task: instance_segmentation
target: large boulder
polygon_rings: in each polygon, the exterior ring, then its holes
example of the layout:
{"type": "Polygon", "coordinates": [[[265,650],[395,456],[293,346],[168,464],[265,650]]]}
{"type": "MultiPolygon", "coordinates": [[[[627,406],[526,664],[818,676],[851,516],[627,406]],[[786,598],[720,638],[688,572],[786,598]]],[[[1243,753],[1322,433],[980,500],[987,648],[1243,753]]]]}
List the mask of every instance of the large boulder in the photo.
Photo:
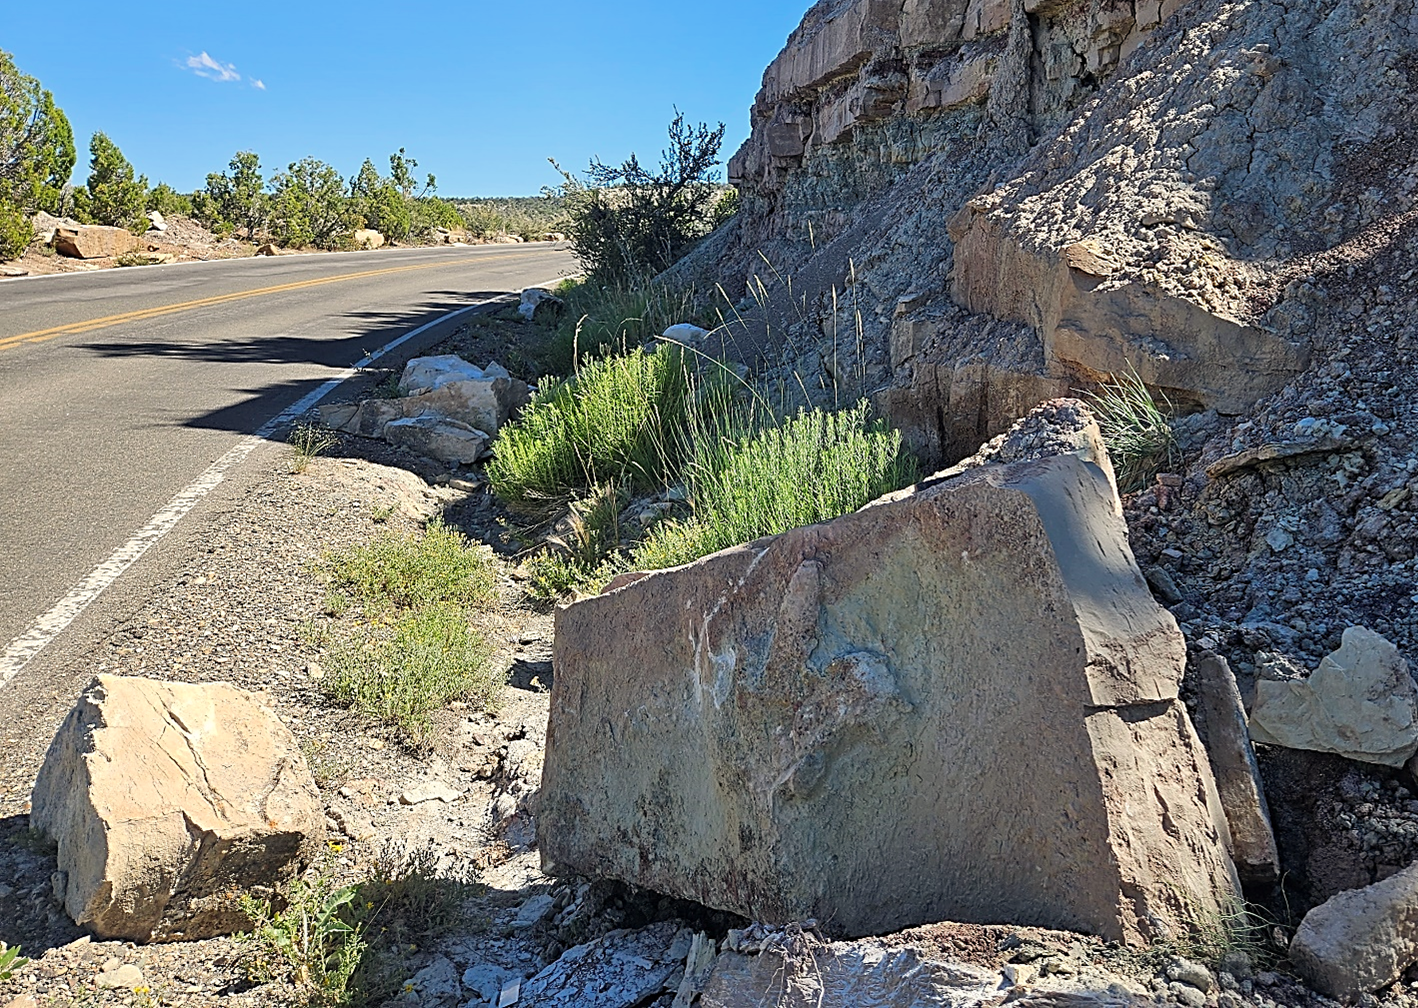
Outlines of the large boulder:
{"type": "Polygon", "coordinates": [[[61,225],[55,228],[53,240],[54,247],[61,255],[83,259],[115,257],[137,250],[142,244],[139,238],[124,228],[94,225],[71,226],[61,225]]]}
{"type": "Polygon", "coordinates": [[[476,461],[484,454],[489,438],[484,432],[449,417],[436,414],[429,414],[391,421],[384,426],[384,436],[390,443],[440,461],[467,465],[476,461]]]}
{"type": "Polygon", "coordinates": [[[455,355],[416,358],[408,362],[399,382],[402,399],[398,400],[405,416],[436,412],[451,417],[494,436],[501,427],[530,401],[530,390],[525,382],[512,378],[507,370],[495,362],[479,368],[455,355]]]}
{"type": "Polygon", "coordinates": [[[237,890],[273,887],[308,862],[324,835],[322,806],[310,772],[291,733],[257,695],[224,683],[195,685],[103,674],[86,690],[53,739],[33,791],[30,825],[58,842],[56,893],[73,919],[103,940],[146,941],[207,938],[250,926],[233,899],[237,890]]]}
{"type": "Polygon", "coordinates": [[[386,240],[383,234],[376,230],[370,229],[358,229],[353,232],[351,237],[354,245],[358,248],[366,250],[378,249],[386,244],[386,240]]]}
{"type": "Polygon", "coordinates": [[[928,921],[1012,922],[1093,932],[1115,940],[1139,942],[1225,907],[1238,889],[1212,774],[1178,693],[1186,646],[1172,617],[1154,602],[1128,547],[1119,501],[1097,429],[1080,404],[1066,401],[1044,407],[986,457],[846,516],[719,553],[684,567],[620,580],[607,593],[561,608],[556,615],[555,678],[537,831],[548,868],[622,880],[771,923],[815,917],[850,935],[883,934],[928,921]]]}
{"type": "Polygon", "coordinates": [[[1418,866],[1412,866],[1386,879],[1364,888],[1342,892],[1307,913],[1290,946],[1289,957],[1297,969],[1319,991],[1331,997],[1350,999],[1379,990],[1397,981],[1408,967],[1418,961],[1418,866]]]}
{"type": "Polygon", "coordinates": [[[1340,648],[1323,659],[1316,670],[1305,679],[1259,679],[1250,720],[1250,736],[1256,742],[1337,754],[1346,758],[1399,768],[1418,752],[1418,689],[1395,645],[1365,627],[1351,626],[1344,631],[1340,648]]]}

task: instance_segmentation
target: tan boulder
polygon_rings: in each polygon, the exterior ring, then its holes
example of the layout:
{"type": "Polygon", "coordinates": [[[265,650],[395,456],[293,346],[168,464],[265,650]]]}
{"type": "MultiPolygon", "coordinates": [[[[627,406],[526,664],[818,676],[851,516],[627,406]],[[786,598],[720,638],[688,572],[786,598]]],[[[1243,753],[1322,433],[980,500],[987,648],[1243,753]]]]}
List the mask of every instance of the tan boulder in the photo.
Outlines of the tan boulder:
{"type": "Polygon", "coordinates": [[[310,772],[294,738],[259,696],[225,683],[195,685],[103,674],[86,690],[53,739],[34,789],[30,825],[58,842],[56,893],[73,919],[103,940],[153,941],[202,938],[233,932],[249,925],[233,900],[237,890],[273,887],[307,863],[324,834],[322,806],[310,772]]]}
{"type": "Polygon", "coordinates": [[[1077,402],[1044,406],[984,458],[841,518],[722,552],[685,567],[619,580],[605,594],[561,608],[556,615],[556,665],[538,829],[544,860],[550,868],[618,879],[771,923],[817,918],[850,936],[886,933],[931,921],[1009,922],[1086,931],[1133,943],[1221,908],[1238,890],[1207,758],[1177,697],[1186,648],[1172,617],[1154,602],[1129,550],[1118,498],[1096,428],[1077,402]],[[1058,430],[1050,419],[1087,420],[1058,430]]]}
{"type": "Polygon", "coordinates": [[[1391,642],[1364,627],[1352,626],[1344,630],[1341,647],[1323,659],[1308,679],[1258,680],[1250,721],[1250,736],[1255,742],[1336,754],[1351,759],[1399,768],[1418,752],[1418,689],[1408,671],[1407,664],[1391,642]]]}
{"type": "Polygon", "coordinates": [[[1397,981],[1409,966],[1418,961],[1418,866],[1412,866],[1382,881],[1359,889],[1344,891],[1307,913],[1296,933],[1289,950],[1289,958],[1303,976],[1320,992],[1334,998],[1356,999],[1361,995],[1375,992],[1397,981]]]}
{"type": "Polygon", "coordinates": [[[376,249],[382,247],[386,242],[384,235],[377,230],[369,229],[357,229],[352,234],[352,241],[357,248],[368,250],[376,249]]]}
{"type": "Polygon", "coordinates": [[[60,225],[55,228],[53,243],[59,253],[69,257],[89,259],[119,256],[142,247],[143,241],[124,228],[94,225],[82,225],[74,226],[60,225]]]}

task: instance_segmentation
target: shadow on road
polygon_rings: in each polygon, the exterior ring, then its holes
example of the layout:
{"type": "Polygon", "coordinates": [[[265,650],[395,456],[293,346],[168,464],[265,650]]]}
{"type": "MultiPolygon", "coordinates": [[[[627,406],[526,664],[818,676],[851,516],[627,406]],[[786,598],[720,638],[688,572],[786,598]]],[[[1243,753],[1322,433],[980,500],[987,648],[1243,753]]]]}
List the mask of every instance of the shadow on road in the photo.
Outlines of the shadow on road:
{"type": "MultiPolygon", "coordinates": [[[[466,306],[507,296],[503,291],[443,291],[431,292],[423,302],[396,311],[369,310],[346,313],[332,318],[327,332],[345,334],[330,338],[288,336],[244,337],[207,342],[186,342],[143,340],[94,341],[76,347],[102,357],[168,359],[222,364],[319,366],[343,369],[410,331],[466,306]]],[[[241,402],[196,416],[174,418],[173,424],[249,434],[323,382],[328,375],[273,381],[239,390],[248,397],[241,402]]],[[[380,361],[380,367],[399,366],[418,351],[446,337],[459,324],[456,320],[447,326],[439,326],[380,361]]]]}

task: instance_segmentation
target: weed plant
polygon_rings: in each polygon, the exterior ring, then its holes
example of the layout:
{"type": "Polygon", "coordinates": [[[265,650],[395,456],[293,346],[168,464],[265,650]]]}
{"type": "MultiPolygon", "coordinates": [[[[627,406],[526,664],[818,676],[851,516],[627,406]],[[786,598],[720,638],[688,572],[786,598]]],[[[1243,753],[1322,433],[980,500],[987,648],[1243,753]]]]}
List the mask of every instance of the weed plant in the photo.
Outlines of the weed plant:
{"type": "Polygon", "coordinates": [[[285,981],[294,989],[295,1003],[305,1008],[336,1008],[354,1003],[355,993],[350,984],[369,944],[364,939],[365,918],[357,901],[357,885],[336,886],[329,870],[315,870],[283,887],[280,901],[260,900],[249,894],[240,896],[240,907],[252,923],[252,930],[237,939],[248,946],[245,958],[248,977],[257,982],[285,981]]]}
{"type": "Polygon", "coordinates": [[[339,436],[334,432],[313,424],[296,424],[291,430],[287,439],[292,451],[291,470],[296,473],[303,473],[314,458],[339,443],[339,436]]]}
{"type": "Polygon", "coordinates": [[[1256,969],[1272,968],[1283,958],[1288,942],[1279,926],[1263,907],[1237,899],[1221,909],[1203,911],[1192,908],[1186,909],[1187,929],[1183,934],[1154,942],[1150,947],[1122,952],[1122,964],[1141,977],[1157,975],[1176,957],[1182,957],[1218,971],[1227,958],[1237,953],[1244,954],[1256,969]]]}
{"type": "Polygon", "coordinates": [[[14,972],[22,968],[31,961],[26,958],[20,956],[20,946],[7,946],[0,941],[0,983],[12,979],[14,972]]]}
{"type": "Polygon", "coordinates": [[[417,608],[388,625],[373,626],[329,654],[331,670],[326,689],[337,701],[399,727],[416,746],[428,746],[433,735],[432,712],[458,699],[487,709],[496,705],[506,681],[492,672],[488,662],[490,652],[482,637],[470,628],[463,608],[442,602],[417,608]]]}
{"type": "MultiPolygon", "coordinates": [[[[1130,492],[1143,489],[1159,469],[1173,461],[1177,448],[1174,434],[1163,410],[1137,374],[1133,371],[1104,384],[1099,391],[1089,397],[1091,407],[1097,419],[1122,492],[1130,492]]],[[[1170,411],[1171,405],[1163,396],[1162,405],[1170,411]]]]}
{"type": "Polygon", "coordinates": [[[512,506],[534,511],[564,502],[589,487],[608,482],[643,490],[660,486],[676,467],[680,436],[685,423],[690,377],[683,354],[678,347],[662,345],[650,353],[640,348],[621,356],[601,356],[587,363],[571,380],[546,385],[518,421],[503,428],[487,473],[494,491],[512,506]]]}
{"type": "Polygon", "coordinates": [[[495,583],[493,560],[488,549],[472,545],[463,534],[435,519],[418,535],[385,534],[368,544],[325,556],[322,566],[333,587],[325,603],[329,611],[343,610],[337,595],[347,593],[362,604],[367,615],[377,618],[392,611],[442,603],[472,605],[492,600],[495,583]]]}
{"type": "Polygon", "coordinates": [[[689,288],[673,287],[651,281],[633,284],[605,284],[589,280],[563,284],[556,292],[566,303],[566,309],[559,319],[546,358],[547,366],[556,373],[569,375],[578,369],[582,360],[611,353],[625,354],[631,348],[652,344],[670,326],[684,322],[699,323],[710,329],[714,324],[699,305],[695,292],[689,288]]]}

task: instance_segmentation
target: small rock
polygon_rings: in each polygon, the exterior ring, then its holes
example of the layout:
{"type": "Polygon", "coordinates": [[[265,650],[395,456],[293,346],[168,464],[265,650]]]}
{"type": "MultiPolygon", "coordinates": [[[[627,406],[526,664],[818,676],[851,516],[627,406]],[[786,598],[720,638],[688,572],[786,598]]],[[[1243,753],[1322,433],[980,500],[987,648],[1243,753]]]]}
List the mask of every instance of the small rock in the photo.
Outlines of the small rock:
{"type": "Polygon", "coordinates": [[[452,788],[441,782],[431,782],[425,785],[407,790],[399,796],[399,803],[406,805],[414,805],[436,800],[451,803],[462,796],[462,792],[452,788]]]}
{"type": "Polygon", "coordinates": [[[101,989],[129,989],[143,985],[143,974],[137,966],[126,964],[117,967],[111,970],[107,969],[98,976],[97,982],[101,989]]]}
{"type": "Polygon", "coordinates": [[[1181,957],[1176,957],[1168,965],[1165,972],[1168,979],[1188,985],[1205,993],[1211,991],[1213,984],[1213,979],[1210,972],[1206,967],[1181,957]]]}
{"type": "Polygon", "coordinates": [[[1206,1008],[1206,996],[1201,990],[1188,984],[1177,981],[1168,984],[1168,990],[1176,999],[1178,1003],[1185,1005],[1189,1008],[1206,1008]]]}
{"type": "Polygon", "coordinates": [[[698,326],[686,323],[681,323],[668,327],[663,334],[663,339],[682,344],[691,347],[699,347],[708,331],[698,326]]]}
{"type": "Polygon", "coordinates": [[[503,989],[511,980],[520,979],[519,975],[512,971],[492,964],[479,964],[464,971],[461,978],[463,986],[483,1000],[490,1003],[496,1003],[503,989]]]}
{"type": "Polygon", "coordinates": [[[553,911],[555,902],[554,898],[548,895],[537,895],[530,898],[522,904],[512,926],[520,930],[530,928],[540,923],[553,911]]]}
{"type": "Polygon", "coordinates": [[[11,999],[4,1003],[3,1008],[39,1008],[38,1003],[33,996],[25,995],[20,995],[11,999]]]}

